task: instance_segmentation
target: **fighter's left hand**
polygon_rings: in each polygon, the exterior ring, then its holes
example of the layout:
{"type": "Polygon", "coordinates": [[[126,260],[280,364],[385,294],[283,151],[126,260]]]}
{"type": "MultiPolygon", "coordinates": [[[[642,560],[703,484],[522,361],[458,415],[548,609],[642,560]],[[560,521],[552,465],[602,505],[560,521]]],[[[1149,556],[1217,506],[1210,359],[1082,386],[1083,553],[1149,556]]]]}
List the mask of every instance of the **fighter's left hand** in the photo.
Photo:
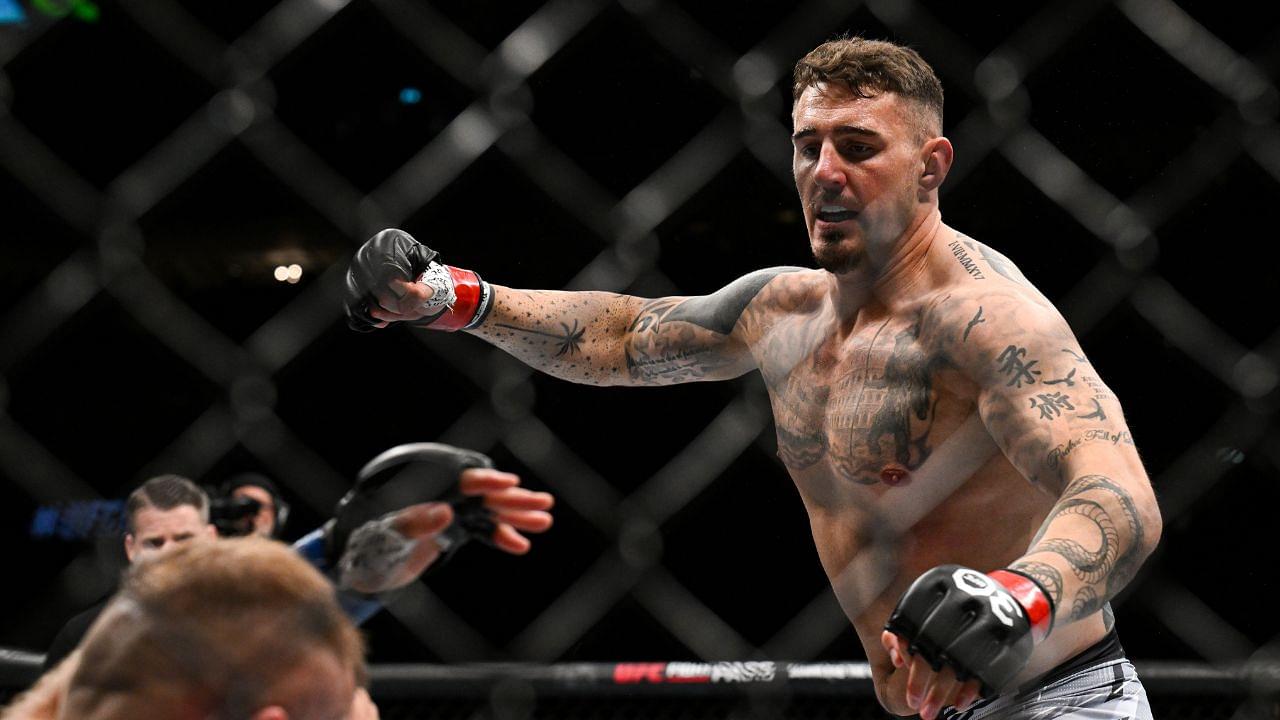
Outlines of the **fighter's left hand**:
{"type": "MultiPolygon", "coordinates": [[[[359,567],[361,571],[344,574],[346,586],[361,592],[374,593],[402,587],[417,578],[440,557],[442,548],[437,539],[454,521],[454,511],[446,502],[427,502],[408,506],[367,525],[378,524],[381,532],[392,531],[392,542],[377,542],[371,532],[362,538],[359,531],[353,535],[342,565],[359,567]],[[408,547],[410,551],[387,569],[385,561],[370,556],[391,548],[391,552],[408,547]],[[386,569],[371,572],[372,567],[386,569]]],[[[541,533],[551,527],[553,521],[549,510],[554,506],[554,497],[548,493],[532,491],[519,487],[519,477],[511,473],[482,468],[470,468],[461,473],[458,487],[464,496],[483,497],[483,505],[492,515],[495,528],[490,540],[495,547],[512,554],[521,555],[529,551],[532,542],[522,533],[541,533]]]]}
{"type": "Polygon", "coordinates": [[[951,706],[963,712],[980,698],[981,684],[976,678],[961,683],[952,668],[947,666],[935,672],[920,654],[912,655],[908,652],[908,642],[889,631],[883,631],[880,639],[896,669],[908,672],[904,700],[907,706],[917,711],[923,720],[934,720],[944,707],[951,706]]]}
{"type": "Polygon", "coordinates": [[[933,720],[944,706],[969,700],[975,685],[982,696],[991,696],[1008,688],[1028,662],[1035,644],[1046,638],[1052,627],[1053,602],[1037,581],[1019,571],[1004,569],[987,574],[960,565],[942,565],[926,571],[906,590],[888,619],[881,641],[897,668],[909,663],[905,702],[926,720],[933,720]]]}

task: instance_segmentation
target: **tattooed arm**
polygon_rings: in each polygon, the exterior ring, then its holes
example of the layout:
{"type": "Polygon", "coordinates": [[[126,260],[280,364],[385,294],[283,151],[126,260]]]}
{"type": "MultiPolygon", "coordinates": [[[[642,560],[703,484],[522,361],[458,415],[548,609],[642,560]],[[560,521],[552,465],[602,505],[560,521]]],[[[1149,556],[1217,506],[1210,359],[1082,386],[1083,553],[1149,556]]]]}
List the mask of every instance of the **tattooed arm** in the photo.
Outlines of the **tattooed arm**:
{"type": "MultiPolygon", "coordinates": [[[[755,367],[747,336],[760,326],[766,303],[756,298],[778,275],[803,270],[799,268],[771,268],[746,275],[712,295],[651,300],[608,293],[518,290],[485,283],[476,272],[443,264],[437,253],[401,230],[391,228],[377,233],[357,250],[345,278],[345,307],[350,327],[363,333],[401,321],[440,330],[472,332],[535,368],[569,381],[599,385],[658,385],[734,378],[755,367]]],[[[775,294],[774,300],[796,294],[793,287],[775,294]]]]}
{"type": "Polygon", "coordinates": [[[711,295],[695,297],[671,297],[652,300],[608,293],[523,290],[494,286],[494,307],[483,323],[472,332],[531,366],[562,379],[593,385],[663,385],[693,381],[729,379],[744,374],[755,366],[742,331],[743,318],[755,298],[780,274],[792,272],[799,268],[770,268],[746,275],[711,295]]]}
{"type": "Polygon", "coordinates": [[[979,411],[988,431],[1015,467],[1031,482],[1057,499],[1024,555],[1009,567],[1037,579],[1055,603],[1055,623],[1059,627],[1096,613],[1129,582],[1158,541],[1162,526],[1156,500],[1123,416],[1120,405],[1084,355],[1064,319],[1053,308],[1026,300],[1019,292],[984,295],[981,310],[982,323],[970,325],[967,319],[978,316],[978,302],[958,308],[953,340],[956,358],[979,387],[979,411]]]}

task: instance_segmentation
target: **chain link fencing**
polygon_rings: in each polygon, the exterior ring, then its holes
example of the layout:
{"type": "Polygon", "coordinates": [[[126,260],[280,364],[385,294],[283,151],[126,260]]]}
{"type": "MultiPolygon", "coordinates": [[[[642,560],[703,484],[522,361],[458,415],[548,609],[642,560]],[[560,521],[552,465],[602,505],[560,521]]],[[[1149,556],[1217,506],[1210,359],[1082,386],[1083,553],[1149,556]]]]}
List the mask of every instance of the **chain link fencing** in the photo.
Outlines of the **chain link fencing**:
{"type": "Polygon", "coordinates": [[[647,296],[706,293],[759,266],[811,263],[790,177],[789,75],[796,58],[842,31],[910,43],[933,64],[947,90],[946,132],[959,152],[941,200],[948,223],[1002,250],[1056,302],[1123,403],[1159,496],[1166,527],[1161,548],[1115,606],[1129,657],[1239,663],[1275,655],[1280,626],[1268,600],[1280,575],[1272,556],[1280,445],[1274,421],[1280,336],[1273,295],[1279,258],[1267,209],[1280,195],[1279,9],[1166,0],[1091,0],[984,9],[938,2],[816,0],[726,5],[647,0],[550,0],[542,4],[311,0],[226,5],[169,0],[0,4],[0,193],[4,222],[0,284],[0,474],[6,546],[15,549],[0,644],[41,650],[67,616],[110,591],[121,564],[118,535],[97,532],[87,543],[32,536],[41,510],[79,500],[106,507],[147,476],[170,471],[211,483],[245,468],[275,477],[295,502],[295,535],[324,520],[363,462],[391,444],[429,439],[477,449],[559,499],[556,528],[521,560],[476,550],[395,596],[368,627],[374,661],[448,662],[655,659],[850,659],[862,654],[815,558],[804,513],[777,458],[768,401],[759,379],[651,390],[579,388],[541,376],[473,338],[398,330],[358,337],[343,326],[340,279],[351,250],[376,229],[399,226],[501,285],[615,291],[647,296]]]}

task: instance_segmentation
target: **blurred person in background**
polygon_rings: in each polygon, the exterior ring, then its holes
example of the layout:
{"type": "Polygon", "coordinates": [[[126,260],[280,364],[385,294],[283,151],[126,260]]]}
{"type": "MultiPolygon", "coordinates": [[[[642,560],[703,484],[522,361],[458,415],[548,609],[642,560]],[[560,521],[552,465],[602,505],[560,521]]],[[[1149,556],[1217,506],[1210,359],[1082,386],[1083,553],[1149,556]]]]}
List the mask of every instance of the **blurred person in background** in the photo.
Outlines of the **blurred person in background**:
{"type": "Polygon", "coordinates": [[[338,605],[330,581],[294,551],[279,543],[252,536],[216,542],[185,543],[166,552],[141,557],[127,571],[122,587],[90,629],[83,645],[0,715],[5,720],[206,720],[373,720],[379,715],[363,686],[366,677],[363,641],[354,625],[338,605]]]}
{"type": "MultiPolygon", "coordinates": [[[[186,543],[211,541],[217,537],[214,526],[209,523],[210,501],[205,492],[188,479],[175,475],[162,475],[148,480],[128,495],[125,507],[126,531],[123,544],[127,559],[131,563],[156,555],[186,543]]],[[[44,666],[45,670],[51,669],[74,650],[108,602],[104,599],[71,618],[56,635],[47,652],[44,666]]]]}
{"type": "MultiPolygon", "coordinates": [[[[942,223],[938,192],[953,163],[954,148],[942,134],[943,89],[931,67],[913,49],[852,37],[824,43],[796,63],[793,86],[793,173],[817,270],[783,266],[753,272],[706,296],[648,299],[604,292],[520,290],[485,283],[477,273],[438,262],[438,254],[399,229],[380,232],[358,249],[347,276],[347,312],[352,327],[367,332],[396,322],[445,331],[467,331],[554,377],[585,384],[648,386],[730,379],[758,369],[771,398],[780,455],[806,507],[820,560],[870,662],[878,698],[889,712],[932,719],[970,708],[973,717],[1032,717],[1045,708],[1071,707],[1092,718],[1150,718],[1146,695],[1112,628],[1109,602],[1134,576],[1161,536],[1160,512],[1118,400],[1086,357],[1064,318],[1003,254],[942,223]]],[[[443,242],[484,243],[478,235],[443,242]]]]}

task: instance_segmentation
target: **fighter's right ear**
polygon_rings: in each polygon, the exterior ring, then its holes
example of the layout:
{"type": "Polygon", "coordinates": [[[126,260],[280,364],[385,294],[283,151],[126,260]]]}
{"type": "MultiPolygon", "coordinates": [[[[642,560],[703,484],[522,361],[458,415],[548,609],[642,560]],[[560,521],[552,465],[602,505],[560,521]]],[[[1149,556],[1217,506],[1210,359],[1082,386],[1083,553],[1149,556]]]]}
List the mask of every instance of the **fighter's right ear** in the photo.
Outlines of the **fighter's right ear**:
{"type": "Polygon", "coordinates": [[[124,548],[127,559],[131,563],[133,562],[138,550],[136,539],[132,533],[126,533],[124,537],[124,548]]]}
{"type": "Polygon", "coordinates": [[[922,149],[922,156],[921,160],[922,170],[919,182],[920,192],[924,194],[937,190],[944,180],[949,171],[954,160],[954,149],[950,141],[944,137],[937,137],[926,142],[922,149]]]}

